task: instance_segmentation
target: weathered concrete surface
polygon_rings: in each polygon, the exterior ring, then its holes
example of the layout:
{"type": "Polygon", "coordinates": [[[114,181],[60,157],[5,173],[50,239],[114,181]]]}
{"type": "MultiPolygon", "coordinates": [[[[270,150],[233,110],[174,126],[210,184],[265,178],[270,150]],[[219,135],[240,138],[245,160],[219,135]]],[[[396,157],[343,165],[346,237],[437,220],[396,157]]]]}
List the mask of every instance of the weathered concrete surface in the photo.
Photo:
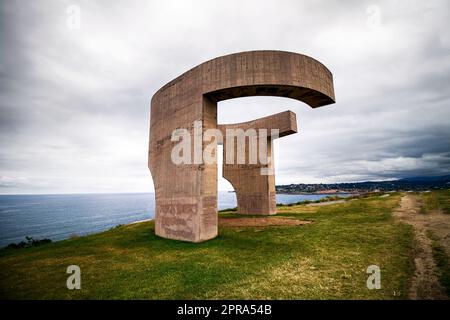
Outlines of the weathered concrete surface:
{"type": "MultiPolygon", "coordinates": [[[[267,155],[268,163],[259,157],[259,150],[256,164],[250,164],[249,159],[249,153],[250,139],[246,138],[245,149],[246,160],[245,164],[237,164],[236,158],[237,150],[237,143],[234,143],[234,160],[231,164],[226,162],[227,148],[223,147],[223,177],[231,183],[236,193],[238,209],[238,214],[265,215],[271,215],[276,214],[276,197],[274,168],[273,149],[272,138],[267,138],[267,155]],[[262,167],[272,174],[261,174],[262,167]]],[[[221,131],[224,139],[223,144],[225,145],[228,139],[235,139],[235,136],[227,136],[227,130],[241,129],[245,131],[252,129],[266,129],[270,137],[271,129],[278,129],[278,137],[289,135],[297,132],[296,114],[291,111],[288,111],[243,123],[217,125],[220,131],[221,131]]],[[[259,137],[256,137],[256,146],[259,146],[259,137]]]]}
{"type": "MultiPolygon", "coordinates": [[[[193,132],[193,121],[202,121],[204,130],[217,127],[217,101],[246,96],[283,96],[302,101],[314,108],[335,103],[332,74],[328,69],[315,59],[299,54],[280,51],[250,51],[223,56],[203,63],[171,81],[152,96],[149,151],[149,166],[155,186],[156,204],[155,226],[157,235],[167,238],[199,242],[214,238],[217,234],[217,164],[191,164],[175,165],[171,160],[171,151],[176,142],[171,141],[172,132],[177,128],[186,128],[193,132]]],[[[203,148],[210,143],[203,141],[203,148]]]]}

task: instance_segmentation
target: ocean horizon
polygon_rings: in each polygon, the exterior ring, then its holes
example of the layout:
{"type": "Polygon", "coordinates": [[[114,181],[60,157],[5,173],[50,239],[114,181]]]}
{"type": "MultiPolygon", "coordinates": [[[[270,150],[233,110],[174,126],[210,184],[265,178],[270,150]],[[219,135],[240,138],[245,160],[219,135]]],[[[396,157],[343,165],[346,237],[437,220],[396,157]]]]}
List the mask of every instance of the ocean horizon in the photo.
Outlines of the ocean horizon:
{"type": "MultiPolygon", "coordinates": [[[[155,204],[154,193],[87,193],[85,194],[34,194],[0,195],[0,248],[12,243],[24,241],[27,236],[37,239],[47,238],[55,241],[104,231],[116,226],[154,218],[155,204]]],[[[277,203],[287,204],[307,200],[318,200],[330,195],[319,195],[315,194],[301,195],[277,194],[277,203]]],[[[218,191],[218,210],[237,207],[236,196],[234,192],[218,191]]]]}

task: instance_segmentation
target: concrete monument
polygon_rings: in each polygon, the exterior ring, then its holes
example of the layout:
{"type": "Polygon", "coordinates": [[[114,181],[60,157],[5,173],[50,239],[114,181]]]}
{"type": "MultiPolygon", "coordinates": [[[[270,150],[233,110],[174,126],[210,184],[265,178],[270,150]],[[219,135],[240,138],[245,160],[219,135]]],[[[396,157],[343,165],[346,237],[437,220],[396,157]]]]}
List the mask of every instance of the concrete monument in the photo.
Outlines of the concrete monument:
{"type": "MultiPolygon", "coordinates": [[[[149,167],[154,181],[156,201],[155,228],[156,235],[167,238],[195,242],[201,242],[215,237],[218,233],[217,194],[217,162],[203,161],[202,155],[220,143],[224,143],[224,159],[229,151],[225,147],[230,138],[226,133],[228,129],[278,129],[280,137],[296,132],[295,114],[290,111],[244,123],[223,125],[217,125],[217,103],[223,100],[247,96],[278,96],[292,98],[303,102],[314,108],[335,103],[332,74],[326,67],[316,60],[304,55],[280,51],[250,51],[223,56],[203,63],[181,75],[158,90],[152,97],[149,152],[149,167]],[[192,161],[180,163],[173,160],[173,150],[177,143],[174,132],[182,129],[195,137],[188,141],[192,147],[187,155],[192,161]],[[223,133],[223,139],[206,137],[211,128],[223,133]]],[[[224,162],[224,177],[231,182],[236,191],[238,202],[239,212],[245,214],[275,214],[275,186],[273,172],[273,160],[263,164],[229,164],[224,162]],[[261,174],[261,169],[267,169],[270,174],[261,174]]],[[[269,133],[266,153],[270,157],[272,153],[272,138],[269,133]]],[[[266,138],[259,136],[257,142],[264,142],[266,138]]],[[[212,152],[213,157],[217,158],[216,153],[212,152]]]]}

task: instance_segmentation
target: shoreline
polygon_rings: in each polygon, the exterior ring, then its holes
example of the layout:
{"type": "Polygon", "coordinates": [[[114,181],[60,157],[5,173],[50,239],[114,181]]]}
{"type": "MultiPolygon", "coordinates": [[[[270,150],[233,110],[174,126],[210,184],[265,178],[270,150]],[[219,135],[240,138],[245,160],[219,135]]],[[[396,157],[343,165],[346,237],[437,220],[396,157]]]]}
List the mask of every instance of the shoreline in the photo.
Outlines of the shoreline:
{"type": "Polygon", "coordinates": [[[305,192],[276,192],[276,194],[291,195],[358,195],[362,193],[360,192],[322,192],[324,193],[316,192],[311,193],[305,192]]]}
{"type": "Polygon", "coordinates": [[[125,224],[123,225],[131,225],[139,223],[146,222],[154,220],[153,218],[151,218],[147,219],[139,220],[125,224]]]}

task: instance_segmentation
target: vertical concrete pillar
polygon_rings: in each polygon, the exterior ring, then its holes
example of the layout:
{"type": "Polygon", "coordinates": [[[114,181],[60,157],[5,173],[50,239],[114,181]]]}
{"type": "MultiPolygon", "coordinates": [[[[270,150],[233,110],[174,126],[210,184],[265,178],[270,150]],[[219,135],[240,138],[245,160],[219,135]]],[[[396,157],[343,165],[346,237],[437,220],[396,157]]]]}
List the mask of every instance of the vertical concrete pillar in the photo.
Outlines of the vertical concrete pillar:
{"type": "MultiPolygon", "coordinates": [[[[223,177],[231,183],[236,193],[239,214],[258,215],[271,215],[276,214],[276,201],[275,180],[273,148],[273,139],[283,137],[297,132],[296,114],[291,111],[287,111],[281,113],[243,123],[220,125],[219,126],[223,136],[224,153],[223,168],[223,177]],[[251,164],[249,160],[250,144],[249,137],[246,138],[245,149],[245,164],[237,164],[236,158],[232,163],[227,163],[227,149],[226,147],[228,139],[232,139],[236,140],[235,136],[227,134],[227,129],[230,133],[239,128],[244,131],[253,129],[257,132],[262,129],[266,130],[268,134],[267,141],[267,155],[261,160],[259,151],[260,139],[259,134],[257,137],[258,155],[256,164],[251,164]],[[271,136],[272,130],[277,130],[278,137],[271,136]]],[[[235,147],[233,151],[235,158],[237,151],[236,147],[238,143],[232,143],[235,147]]]]}

